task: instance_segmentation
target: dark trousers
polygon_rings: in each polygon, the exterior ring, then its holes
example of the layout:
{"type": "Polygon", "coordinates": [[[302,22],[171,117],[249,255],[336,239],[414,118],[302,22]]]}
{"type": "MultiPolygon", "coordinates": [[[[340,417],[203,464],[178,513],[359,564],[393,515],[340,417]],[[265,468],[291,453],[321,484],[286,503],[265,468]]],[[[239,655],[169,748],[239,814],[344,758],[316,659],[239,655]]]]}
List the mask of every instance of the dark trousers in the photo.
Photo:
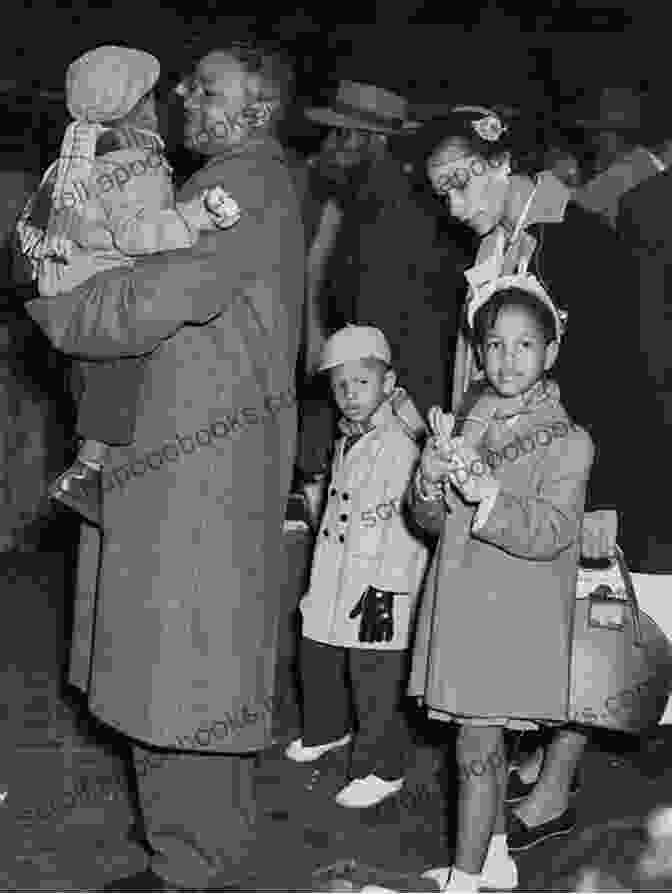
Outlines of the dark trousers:
{"type": "Polygon", "coordinates": [[[138,399],[143,379],[146,358],[131,358],[98,362],[83,361],[79,364],[80,388],[77,429],[79,436],[111,445],[129,445],[134,438],[138,399]]]}
{"type": "Polygon", "coordinates": [[[258,864],[258,853],[255,849],[257,816],[257,807],[254,791],[254,755],[167,753],[135,745],[133,752],[140,801],[147,839],[153,850],[150,867],[162,878],[173,885],[191,890],[200,890],[241,880],[258,864]]]}
{"type": "Polygon", "coordinates": [[[402,707],[408,675],[408,652],[343,648],[319,643],[303,637],[300,650],[304,721],[302,743],[307,746],[319,745],[339,739],[352,729],[353,708],[357,726],[350,770],[351,778],[363,778],[372,773],[386,780],[398,779],[404,775],[410,740],[407,722],[402,707]]]}

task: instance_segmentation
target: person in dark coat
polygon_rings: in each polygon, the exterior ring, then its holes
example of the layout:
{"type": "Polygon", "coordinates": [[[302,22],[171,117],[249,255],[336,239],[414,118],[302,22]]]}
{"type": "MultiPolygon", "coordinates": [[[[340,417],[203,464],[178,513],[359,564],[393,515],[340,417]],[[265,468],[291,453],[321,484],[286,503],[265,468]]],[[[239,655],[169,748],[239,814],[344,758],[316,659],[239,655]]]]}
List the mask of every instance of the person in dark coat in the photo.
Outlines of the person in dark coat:
{"type": "MultiPolygon", "coordinates": [[[[637,395],[630,405],[636,417],[628,423],[636,430],[646,432],[648,442],[654,445],[656,456],[667,457],[672,450],[672,362],[670,351],[672,340],[672,316],[670,312],[670,295],[672,291],[672,236],[669,219],[672,200],[672,171],[668,169],[640,184],[620,198],[617,229],[624,247],[633,263],[630,303],[638,309],[632,338],[634,343],[628,363],[634,376],[633,393],[637,395]]],[[[636,475],[627,485],[634,519],[629,547],[625,554],[635,571],[672,574],[672,533],[664,505],[647,499],[636,475]]],[[[657,463],[656,487],[662,495],[672,490],[672,479],[667,462],[657,463]]]]}
{"type": "Polygon", "coordinates": [[[131,739],[147,838],[152,847],[151,868],[139,878],[111,884],[110,890],[197,890],[238,884],[263,865],[255,851],[258,832],[253,770],[255,754],[271,745],[277,633],[281,604],[278,594],[284,570],[282,531],[296,443],[295,369],[299,342],[305,268],[304,238],[298,202],[281,146],[273,136],[273,114],[284,98],[280,60],[260,46],[230,45],[205,57],[179,89],[185,100],[185,144],[207,160],[180,189],[184,200],[217,183],[230,182],[241,210],[240,222],[230,230],[209,234],[194,247],[141,259],[134,266],[102,272],[57,300],[36,298],[26,308],[58,348],[69,354],[99,359],[149,354],[133,448],[115,448],[103,484],[104,539],[94,527],[83,528],[69,681],[86,693],[91,711],[131,739]]]}
{"type": "MultiPolygon", "coordinates": [[[[450,369],[444,349],[456,338],[460,271],[468,258],[459,245],[442,233],[429,190],[405,170],[400,145],[405,141],[407,108],[404,98],[376,86],[342,81],[336,99],[329,108],[307,108],[307,117],[330,128],[321,153],[311,171],[311,194],[319,198],[323,213],[309,257],[309,288],[325,337],[348,323],[376,326],[386,333],[397,362],[399,380],[423,414],[435,403],[444,403],[449,388],[450,369]]],[[[300,464],[307,479],[329,467],[326,450],[332,442],[336,416],[323,392],[304,404],[300,464]]]]}

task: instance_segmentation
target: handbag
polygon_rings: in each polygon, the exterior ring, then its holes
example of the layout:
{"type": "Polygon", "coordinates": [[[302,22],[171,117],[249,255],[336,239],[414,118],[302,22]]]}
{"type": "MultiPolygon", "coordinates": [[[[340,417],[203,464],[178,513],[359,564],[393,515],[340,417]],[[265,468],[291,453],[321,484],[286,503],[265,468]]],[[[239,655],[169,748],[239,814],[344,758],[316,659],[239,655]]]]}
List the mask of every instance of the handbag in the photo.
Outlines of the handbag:
{"type": "Polygon", "coordinates": [[[579,567],[570,671],[569,720],[573,723],[633,733],[640,733],[658,724],[665,711],[672,684],[672,643],[652,618],[640,609],[632,579],[621,550],[617,547],[615,557],[606,568],[579,567]]]}

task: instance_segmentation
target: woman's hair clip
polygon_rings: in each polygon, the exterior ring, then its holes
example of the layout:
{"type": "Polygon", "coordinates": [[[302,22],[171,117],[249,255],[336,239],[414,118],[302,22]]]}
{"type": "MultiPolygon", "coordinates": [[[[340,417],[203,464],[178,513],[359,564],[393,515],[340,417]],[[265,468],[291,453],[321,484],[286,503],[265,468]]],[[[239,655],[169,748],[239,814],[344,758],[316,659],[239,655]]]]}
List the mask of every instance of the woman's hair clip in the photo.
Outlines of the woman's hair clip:
{"type": "Polygon", "coordinates": [[[465,113],[479,114],[483,116],[470,122],[472,128],[480,138],[488,142],[496,142],[502,135],[508,131],[508,127],[504,124],[499,116],[493,111],[483,107],[477,106],[455,106],[452,111],[459,113],[465,113]]]}
{"type": "Polygon", "coordinates": [[[472,127],[480,138],[489,142],[495,142],[509,129],[503,123],[499,117],[493,114],[477,120],[472,121],[472,127]]]}

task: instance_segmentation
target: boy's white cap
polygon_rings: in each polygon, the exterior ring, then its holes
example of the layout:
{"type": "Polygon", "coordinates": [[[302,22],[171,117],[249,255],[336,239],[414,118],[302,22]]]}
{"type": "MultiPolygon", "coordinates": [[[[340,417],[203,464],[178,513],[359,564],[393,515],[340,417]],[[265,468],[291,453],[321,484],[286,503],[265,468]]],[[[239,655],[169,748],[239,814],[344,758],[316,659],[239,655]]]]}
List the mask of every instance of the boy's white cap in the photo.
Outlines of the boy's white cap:
{"type": "Polygon", "coordinates": [[[556,331],[558,342],[562,337],[566,328],[568,313],[558,309],[552,299],[536,277],[528,274],[517,274],[515,275],[502,276],[487,282],[477,288],[473,298],[469,303],[467,310],[467,319],[469,327],[473,330],[473,323],[476,312],[493,297],[495,293],[510,288],[516,288],[529,293],[536,297],[551,310],[555,321],[556,331]]]}
{"type": "Polygon", "coordinates": [[[379,359],[389,364],[391,360],[391,352],[390,347],[383,333],[375,327],[363,326],[348,324],[329,338],[324,346],[318,370],[321,372],[347,362],[360,360],[371,357],[379,359]]]}

